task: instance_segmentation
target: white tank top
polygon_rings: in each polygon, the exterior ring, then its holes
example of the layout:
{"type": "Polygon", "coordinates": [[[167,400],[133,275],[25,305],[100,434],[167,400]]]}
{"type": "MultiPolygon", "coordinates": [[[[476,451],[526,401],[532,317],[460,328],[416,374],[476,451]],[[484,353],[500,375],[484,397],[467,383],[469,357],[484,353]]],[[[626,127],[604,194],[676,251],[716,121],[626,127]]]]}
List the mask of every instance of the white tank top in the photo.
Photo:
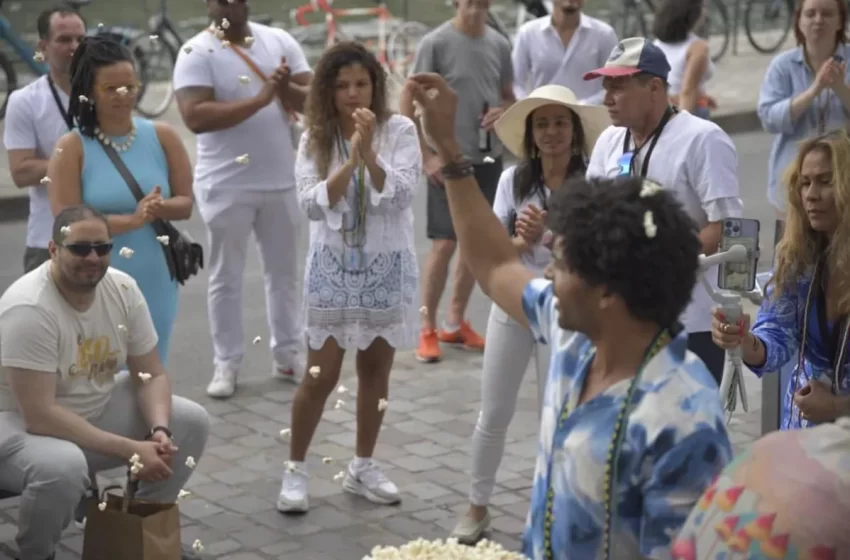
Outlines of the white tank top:
{"type": "MultiPolygon", "coordinates": [[[[687,57],[688,49],[696,41],[701,39],[695,33],[689,33],[688,37],[683,42],[677,43],[666,43],[656,39],[654,42],[664,53],[670,65],[671,69],[668,79],[671,94],[678,94],[681,92],[687,57]]],[[[699,93],[704,94],[706,89],[706,85],[713,75],[714,69],[714,64],[710,59],[707,68],[699,83],[699,93]]]]}

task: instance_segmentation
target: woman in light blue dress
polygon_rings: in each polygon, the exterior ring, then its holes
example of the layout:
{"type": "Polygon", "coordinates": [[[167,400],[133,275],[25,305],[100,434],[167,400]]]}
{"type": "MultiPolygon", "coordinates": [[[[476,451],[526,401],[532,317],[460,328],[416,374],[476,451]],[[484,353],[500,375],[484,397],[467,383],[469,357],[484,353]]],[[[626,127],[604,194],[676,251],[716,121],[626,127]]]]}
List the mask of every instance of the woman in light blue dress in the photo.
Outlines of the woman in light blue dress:
{"type": "Polygon", "coordinates": [[[169,344],[177,310],[178,284],[171,276],[162,246],[151,224],[156,218],[171,221],[189,219],[192,211],[192,170],[188,155],[178,135],[169,125],[132,117],[140,85],[129,51],[118,43],[102,37],[87,37],[78,48],[71,64],[72,84],[69,111],[77,126],[59,140],[48,169],[49,195],[54,215],[69,205],[87,203],[107,215],[114,245],[111,266],[123,271],[134,278],[145,296],[159,338],[158,349],[161,361],[167,363],[169,344]],[[113,147],[146,196],[139,202],[105,150],[105,145],[113,147]]]}

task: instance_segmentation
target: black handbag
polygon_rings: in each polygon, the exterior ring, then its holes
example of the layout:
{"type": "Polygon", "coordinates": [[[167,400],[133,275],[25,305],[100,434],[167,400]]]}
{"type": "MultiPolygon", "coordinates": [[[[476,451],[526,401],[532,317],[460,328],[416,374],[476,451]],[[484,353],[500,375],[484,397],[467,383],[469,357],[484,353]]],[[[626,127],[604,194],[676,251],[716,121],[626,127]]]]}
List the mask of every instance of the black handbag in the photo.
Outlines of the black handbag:
{"type": "MultiPolygon", "coordinates": [[[[168,244],[162,246],[171,277],[182,285],[189,279],[197,274],[204,266],[203,248],[184,232],[178,231],[169,221],[158,219],[150,223],[158,237],[167,236],[168,244]]],[[[101,142],[102,147],[127,184],[137,201],[141,201],[145,196],[139,185],[116,150],[112,147],[101,142]]]]}

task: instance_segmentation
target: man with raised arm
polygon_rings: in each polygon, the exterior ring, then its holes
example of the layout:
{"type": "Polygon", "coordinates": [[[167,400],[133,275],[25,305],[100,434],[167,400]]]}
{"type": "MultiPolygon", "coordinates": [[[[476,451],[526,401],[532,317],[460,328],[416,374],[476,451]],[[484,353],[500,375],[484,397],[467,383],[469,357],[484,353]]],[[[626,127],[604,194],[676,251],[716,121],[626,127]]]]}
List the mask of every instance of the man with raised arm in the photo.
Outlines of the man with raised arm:
{"type": "Polygon", "coordinates": [[[700,242],[691,220],[671,195],[656,184],[635,177],[576,181],[551,195],[548,226],[554,234],[553,259],[545,279],[536,279],[520,260],[511,240],[476,184],[472,164],[460,151],[453,127],[458,97],[437,74],[418,74],[405,85],[424,110],[423,125],[445,164],[441,170],[460,248],[483,291],[516,320],[532,328],[536,336],[553,347],[542,413],[539,452],[532,492],[531,508],[523,541],[523,553],[535,560],[547,558],[594,558],[598,559],[669,558],[671,542],[706,487],[728,462],[731,452],[717,387],[703,363],[687,349],[687,334],[676,321],[688,302],[697,277],[700,242]]]}
{"type": "Polygon", "coordinates": [[[212,397],[227,398],[235,392],[245,349],[242,316],[242,285],[249,238],[253,232],[264,271],[266,306],[270,334],[269,343],[273,356],[272,376],[295,382],[303,376],[303,335],[300,323],[298,241],[303,223],[295,194],[293,127],[295,112],[301,112],[312,73],[300,45],[286,31],[251,22],[247,0],[207,0],[207,13],[213,25],[189,40],[180,51],[174,72],[174,86],[181,115],[187,127],[198,136],[194,189],[199,211],[208,229],[209,267],[208,308],[214,352],[214,371],[206,392],[212,397]]]}
{"type": "MultiPolygon", "coordinates": [[[[157,337],[147,305],[136,282],[129,275],[109,267],[112,243],[105,215],[83,204],[67,207],[55,217],[49,248],[51,259],[12,284],[0,299],[0,487],[21,494],[17,542],[21,560],[50,560],[78,503],[90,485],[90,473],[131,465],[131,457],[141,464],[138,498],[159,503],[174,503],[205,448],[210,422],[203,406],[172,394],[170,381],[157,353],[157,337]],[[130,372],[119,372],[125,363],[130,372]]],[[[196,558],[190,549],[185,551],[182,558],[196,558]]]]}

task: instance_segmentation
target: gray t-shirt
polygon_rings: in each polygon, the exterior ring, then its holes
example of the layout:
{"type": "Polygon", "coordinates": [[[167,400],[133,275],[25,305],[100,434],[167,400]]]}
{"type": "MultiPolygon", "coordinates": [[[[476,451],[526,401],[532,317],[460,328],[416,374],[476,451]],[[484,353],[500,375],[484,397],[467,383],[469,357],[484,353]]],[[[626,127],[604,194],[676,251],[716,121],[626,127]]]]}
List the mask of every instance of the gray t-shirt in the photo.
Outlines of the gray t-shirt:
{"type": "Polygon", "coordinates": [[[479,137],[480,121],[485,101],[491,109],[503,104],[503,91],[511,91],[513,79],[510,42],[488,25],[481,37],[472,37],[461,32],[449,21],[428,33],[420,42],[416,56],[414,72],[433,72],[441,75],[458,95],[458,107],[456,121],[456,133],[463,153],[475,163],[482,163],[485,157],[497,158],[503,154],[503,147],[494,132],[490,133],[491,152],[483,154],[479,149],[479,137]]]}

